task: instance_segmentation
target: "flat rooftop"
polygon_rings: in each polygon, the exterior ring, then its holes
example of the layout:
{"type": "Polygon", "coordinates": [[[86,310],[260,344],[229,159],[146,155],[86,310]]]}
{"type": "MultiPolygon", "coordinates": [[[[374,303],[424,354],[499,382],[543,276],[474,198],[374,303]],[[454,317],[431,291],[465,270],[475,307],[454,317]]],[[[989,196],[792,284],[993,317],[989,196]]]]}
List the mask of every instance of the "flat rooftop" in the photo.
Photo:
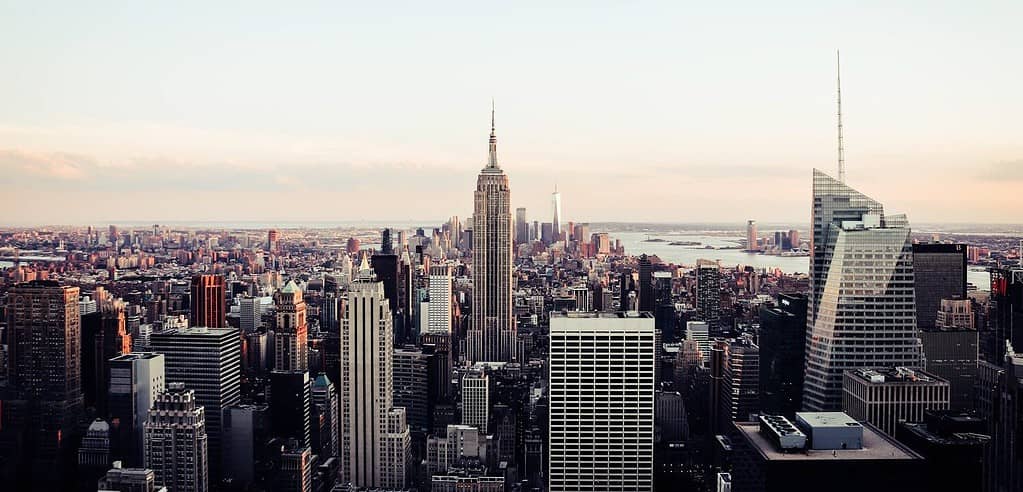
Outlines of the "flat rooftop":
{"type": "Polygon", "coordinates": [[[613,319],[616,318],[622,319],[627,318],[653,318],[653,314],[649,312],[640,312],[636,311],[622,312],[593,312],[571,311],[563,311],[559,312],[555,311],[550,313],[550,318],[579,318],[583,319],[590,318],[613,319]]]}
{"type": "Polygon", "coordinates": [[[921,456],[868,426],[863,426],[863,447],[859,449],[837,450],[816,450],[808,449],[793,453],[786,453],[779,450],[759,432],[759,423],[753,422],[736,422],[735,424],[740,433],[765,460],[774,461],[836,460],[919,460],[921,456]]]}

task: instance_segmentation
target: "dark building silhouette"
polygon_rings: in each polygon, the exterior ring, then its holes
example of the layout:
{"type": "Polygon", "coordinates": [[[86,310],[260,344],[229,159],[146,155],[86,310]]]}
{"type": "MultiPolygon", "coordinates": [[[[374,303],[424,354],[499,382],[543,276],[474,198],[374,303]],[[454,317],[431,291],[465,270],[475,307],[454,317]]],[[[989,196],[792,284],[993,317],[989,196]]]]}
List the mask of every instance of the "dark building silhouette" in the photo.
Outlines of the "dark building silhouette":
{"type": "Polygon", "coordinates": [[[639,258],[638,262],[639,284],[639,311],[654,313],[655,302],[652,265],[650,259],[646,254],[642,254],[639,258]]]}
{"type": "Polygon", "coordinates": [[[6,306],[8,357],[8,385],[0,405],[4,458],[0,464],[5,480],[13,480],[15,490],[25,490],[69,488],[76,458],[73,447],[76,434],[80,435],[80,419],[84,410],[81,383],[81,324],[78,287],[62,286],[55,281],[37,280],[16,285],[8,291],[6,306]]]}
{"type": "Polygon", "coordinates": [[[776,306],[762,308],[760,314],[760,334],[758,339],[760,351],[760,400],[761,410],[767,413],[791,416],[801,408],[801,399],[804,365],[807,300],[806,296],[799,294],[779,294],[776,306]]]}
{"type": "Polygon", "coordinates": [[[293,439],[303,446],[309,446],[311,442],[311,431],[312,382],[307,371],[272,371],[270,378],[270,397],[271,429],[273,437],[287,440],[293,439]]]}
{"type": "Polygon", "coordinates": [[[1005,350],[1005,341],[1009,340],[1015,348],[1023,347],[1023,267],[991,268],[990,318],[988,330],[982,333],[982,354],[985,360],[998,364],[1002,363],[1005,350]]]}
{"type": "Polygon", "coordinates": [[[913,261],[917,324],[920,329],[933,328],[942,299],[965,298],[966,292],[967,258],[966,254],[967,246],[963,244],[913,244],[913,261]]]}
{"type": "Polygon", "coordinates": [[[920,476],[921,481],[919,488],[923,490],[981,490],[983,481],[983,460],[984,450],[990,441],[990,437],[984,434],[986,427],[985,421],[974,414],[951,411],[926,411],[922,423],[901,422],[898,426],[895,435],[898,440],[911,448],[926,459],[928,469],[920,476]]]}
{"type": "Polygon", "coordinates": [[[193,276],[191,281],[190,296],[191,305],[190,314],[190,327],[226,328],[225,287],[225,281],[223,276],[217,275],[202,274],[193,276]]]}

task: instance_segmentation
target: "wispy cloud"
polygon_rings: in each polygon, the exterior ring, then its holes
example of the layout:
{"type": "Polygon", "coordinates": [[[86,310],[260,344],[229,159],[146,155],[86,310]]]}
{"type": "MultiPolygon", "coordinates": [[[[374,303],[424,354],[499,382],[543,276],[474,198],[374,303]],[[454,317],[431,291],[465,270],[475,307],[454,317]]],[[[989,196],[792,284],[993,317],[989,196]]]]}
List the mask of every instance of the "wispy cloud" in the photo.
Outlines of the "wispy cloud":
{"type": "Polygon", "coordinates": [[[30,152],[14,149],[0,150],[0,170],[8,175],[21,173],[40,178],[50,178],[68,181],[77,181],[87,178],[89,168],[95,167],[95,160],[86,156],[68,153],[46,153],[30,152]]]}
{"type": "Polygon", "coordinates": [[[998,181],[1002,182],[1009,181],[1023,181],[1023,159],[1015,159],[995,162],[985,166],[981,166],[976,175],[979,179],[987,181],[998,181]]]}

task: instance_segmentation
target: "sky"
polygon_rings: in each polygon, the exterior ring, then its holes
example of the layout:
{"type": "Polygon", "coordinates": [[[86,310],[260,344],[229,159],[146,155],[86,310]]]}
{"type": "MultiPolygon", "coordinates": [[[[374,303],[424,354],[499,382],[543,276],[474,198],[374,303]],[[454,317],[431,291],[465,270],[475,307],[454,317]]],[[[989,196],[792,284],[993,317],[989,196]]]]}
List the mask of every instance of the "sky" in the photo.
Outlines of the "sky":
{"type": "Polygon", "coordinates": [[[584,221],[692,222],[809,222],[812,167],[836,172],[836,50],[841,49],[843,115],[848,183],[918,223],[1021,223],[1023,178],[1023,2],[695,2],[274,2],[0,2],[0,224],[100,224],[119,221],[409,221],[471,216],[476,174],[486,163],[492,97],[495,102],[499,160],[511,179],[513,207],[526,207],[530,220],[550,220],[550,192],[558,186],[566,219],[584,221]]]}

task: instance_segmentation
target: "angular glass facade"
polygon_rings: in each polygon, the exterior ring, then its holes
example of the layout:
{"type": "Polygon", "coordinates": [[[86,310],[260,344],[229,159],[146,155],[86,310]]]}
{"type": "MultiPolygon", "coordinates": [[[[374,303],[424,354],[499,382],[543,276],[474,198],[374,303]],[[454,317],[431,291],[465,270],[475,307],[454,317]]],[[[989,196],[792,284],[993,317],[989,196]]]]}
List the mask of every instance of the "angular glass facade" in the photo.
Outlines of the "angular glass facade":
{"type": "Polygon", "coordinates": [[[922,351],[916,323],[912,250],[908,222],[903,215],[885,216],[881,204],[821,172],[814,170],[810,292],[806,340],[806,371],[803,399],[804,409],[815,411],[831,411],[841,409],[843,371],[863,367],[902,366],[920,368],[922,364],[922,351]]]}

